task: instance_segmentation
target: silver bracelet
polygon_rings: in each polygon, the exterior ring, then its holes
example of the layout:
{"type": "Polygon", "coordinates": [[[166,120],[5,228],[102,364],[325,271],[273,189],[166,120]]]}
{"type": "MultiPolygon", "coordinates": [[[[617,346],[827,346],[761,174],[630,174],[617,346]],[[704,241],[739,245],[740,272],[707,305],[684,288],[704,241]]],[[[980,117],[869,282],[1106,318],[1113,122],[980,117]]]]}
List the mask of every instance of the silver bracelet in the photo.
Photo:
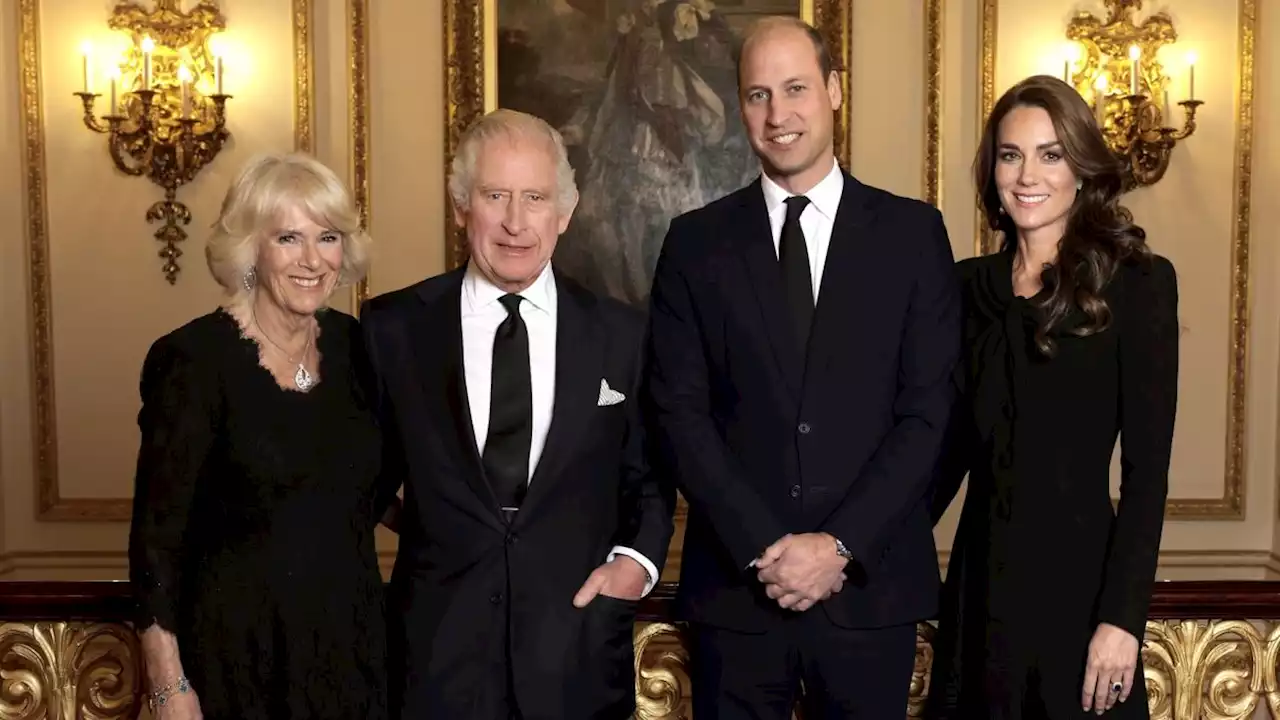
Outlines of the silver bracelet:
{"type": "Polygon", "coordinates": [[[154,712],[157,707],[163,707],[173,694],[184,694],[190,691],[190,684],[188,678],[184,676],[180,676],[177,680],[151,693],[148,697],[149,709],[154,712]]]}

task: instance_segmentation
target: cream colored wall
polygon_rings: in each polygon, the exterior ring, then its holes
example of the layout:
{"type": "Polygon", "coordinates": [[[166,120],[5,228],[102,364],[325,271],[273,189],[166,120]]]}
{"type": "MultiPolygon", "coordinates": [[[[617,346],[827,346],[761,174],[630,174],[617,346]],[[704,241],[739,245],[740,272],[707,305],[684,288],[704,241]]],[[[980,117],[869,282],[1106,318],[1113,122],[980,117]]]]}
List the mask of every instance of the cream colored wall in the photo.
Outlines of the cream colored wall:
{"type": "MultiPolygon", "coordinates": [[[[0,57],[16,57],[19,3],[39,2],[54,340],[59,484],[64,497],[128,497],[132,481],[138,366],[150,340],[213,306],[217,292],[204,273],[198,235],[209,222],[230,173],[253,151],[293,147],[292,102],[290,0],[222,0],[239,61],[256,69],[252,75],[227,72],[233,145],[181,196],[196,213],[177,286],[165,284],[142,211],[159,193],[148,182],[112,173],[101,138],[81,126],[71,92],[79,76],[78,45],[85,37],[105,38],[105,4],[99,0],[0,0],[0,57]],[[74,161],[72,172],[54,167],[57,160],[74,161]],[[109,318],[124,328],[107,332],[109,318]]],[[[1060,41],[1070,12],[1078,7],[1101,13],[1101,3],[1056,0],[1030,5],[1012,0],[913,0],[854,3],[851,121],[852,170],[865,181],[908,195],[923,195],[926,101],[924,87],[926,2],[942,6],[941,200],[957,258],[973,254],[974,216],[968,171],[978,132],[982,3],[997,5],[995,92],[1034,72],[1061,72],[1060,41]]],[[[1177,0],[1170,9],[1185,41],[1200,52],[1196,91],[1208,100],[1197,135],[1178,148],[1169,175],[1160,185],[1133,195],[1129,203],[1159,249],[1179,266],[1186,343],[1172,489],[1178,497],[1216,497],[1222,494],[1226,443],[1229,269],[1232,222],[1237,17],[1213,0],[1177,0]]],[[[370,289],[376,295],[443,270],[443,44],[439,3],[371,3],[366,12],[368,68],[368,192],[376,251],[370,289]]],[[[1251,307],[1245,422],[1244,519],[1172,519],[1167,524],[1162,574],[1168,577],[1263,577],[1280,540],[1275,495],[1280,319],[1266,311],[1280,300],[1264,280],[1280,276],[1274,228],[1279,226],[1280,150],[1265,129],[1278,118],[1277,55],[1268,38],[1277,37],[1280,0],[1259,0],[1250,251],[1251,307]]],[[[0,244],[0,571],[7,579],[125,576],[126,523],[36,520],[31,355],[23,158],[15,72],[0,72],[0,168],[0,244]]],[[[352,144],[351,80],[352,19],[361,17],[352,0],[313,0],[313,150],[349,180],[359,156],[352,144]]],[[[945,557],[955,520],[954,509],[936,533],[945,557]]],[[[385,561],[395,546],[392,537],[381,538],[385,561]]],[[[351,309],[345,293],[333,304],[351,309]]]]}

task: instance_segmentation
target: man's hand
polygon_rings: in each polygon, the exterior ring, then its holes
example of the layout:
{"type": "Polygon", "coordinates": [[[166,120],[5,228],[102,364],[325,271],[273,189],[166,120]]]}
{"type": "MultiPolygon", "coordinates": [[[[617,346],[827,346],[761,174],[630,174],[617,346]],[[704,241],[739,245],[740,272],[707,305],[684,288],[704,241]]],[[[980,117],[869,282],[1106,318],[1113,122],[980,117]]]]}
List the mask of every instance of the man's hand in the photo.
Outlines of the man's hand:
{"type": "Polygon", "coordinates": [[[802,611],[840,591],[846,578],[844,570],[848,561],[836,553],[835,538],[825,533],[806,533],[796,535],[788,534],[766,549],[756,563],[757,577],[766,587],[766,595],[778,601],[782,608],[802,611]]]}
{"type": "Polygon", "coordinates": [[[574,607],[584,608],[598,595],[625,600],[639,600],[642,596],[649,578],[644,568],[630,556],[618,555],[612,561],[602,564],[591,573],[573,599],[574,607]]]}

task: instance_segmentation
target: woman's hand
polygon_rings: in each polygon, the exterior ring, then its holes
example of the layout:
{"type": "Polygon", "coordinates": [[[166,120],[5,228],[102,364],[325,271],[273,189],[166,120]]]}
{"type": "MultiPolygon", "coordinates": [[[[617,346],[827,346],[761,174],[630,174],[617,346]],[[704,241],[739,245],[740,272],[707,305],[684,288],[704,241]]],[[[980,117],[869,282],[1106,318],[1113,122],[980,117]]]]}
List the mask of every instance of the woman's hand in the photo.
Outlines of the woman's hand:
{"type": "Polygon", "coordinates": [[[1118,702],[1124,702],[1130,695],[1138,660],[1139,642],[1132,634],[1114,625],[1100,622],[1093,636],[1088,649],[1085,679],[1082,691],[1082,707],[1085,712],[1092,710],[1099,714],[1111,709],[1118,702]]]}
{"type": "Polygon", "coordinates": [[[174,693],[169,695],[164,705],[156,707],[153,716],[156,720],[202,720],[203,716],[195,691],[191,689],[184,693],[174,693]]]}

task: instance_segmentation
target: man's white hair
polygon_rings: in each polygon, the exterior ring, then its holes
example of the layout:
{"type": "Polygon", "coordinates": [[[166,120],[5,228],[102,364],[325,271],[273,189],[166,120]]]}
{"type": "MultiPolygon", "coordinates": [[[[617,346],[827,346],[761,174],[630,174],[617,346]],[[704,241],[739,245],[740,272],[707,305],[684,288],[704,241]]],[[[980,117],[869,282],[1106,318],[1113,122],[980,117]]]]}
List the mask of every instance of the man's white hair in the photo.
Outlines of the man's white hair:
{"type": "Polygon", "coordinates": [[[463,134],[452,162],[448,186],[451,197],[456,207],[464,211],[469,208],[470,195],[474,185],[475,168],[480,149],[489,140],[502,136],[509,138],[523,137],[547,141],[552,149],[556,167],[556,187],[555,200],[558,211],[563,214],[572,211],[579,197],[574,175],[561,134],[541,118],[522,112],[506,109],[498,109],[484,115],[470,126],[463,134]]]}

